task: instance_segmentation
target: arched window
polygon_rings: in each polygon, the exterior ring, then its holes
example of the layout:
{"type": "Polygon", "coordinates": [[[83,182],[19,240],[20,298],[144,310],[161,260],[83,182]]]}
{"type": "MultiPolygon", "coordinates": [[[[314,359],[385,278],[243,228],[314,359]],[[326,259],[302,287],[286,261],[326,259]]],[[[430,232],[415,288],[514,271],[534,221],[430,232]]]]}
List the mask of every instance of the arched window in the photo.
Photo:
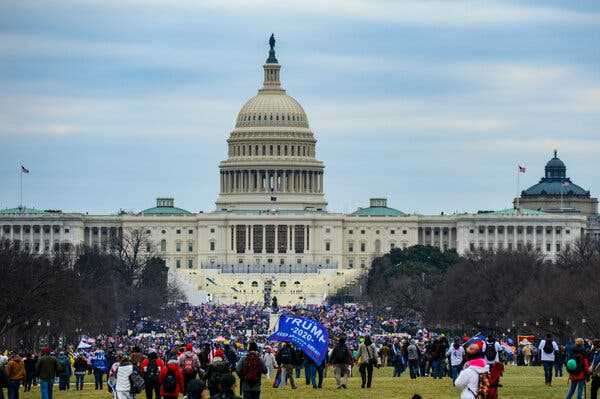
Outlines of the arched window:
{"type": "Polygon", "coordinates": [[[244,282],[242,281],[238,281],[238,286],[240,286],[240,287],[244,285],[244,282]]]}
{"type": "Polygon", "coordinates": [[[300,286],[301,283],[299,281],[295,281],[294,284],[296,287],[300,286]]]}
{"type": "Polygon", "coordinates": [[[161,252],[166,252],[166,241],[164,238],[162,241],[161,239],[160,246],[161,252]]]}
{"type": "Polygon", "coordinates": [[[280,288],[286,288],[287,285],[285,281],[282,281],[280,284],[280,288]]]}
{"type": "Polygon", "coordinates": [[[256,281],[252,281],[251,286],[255,288],[258,287],[258,282],[256,281]]]}

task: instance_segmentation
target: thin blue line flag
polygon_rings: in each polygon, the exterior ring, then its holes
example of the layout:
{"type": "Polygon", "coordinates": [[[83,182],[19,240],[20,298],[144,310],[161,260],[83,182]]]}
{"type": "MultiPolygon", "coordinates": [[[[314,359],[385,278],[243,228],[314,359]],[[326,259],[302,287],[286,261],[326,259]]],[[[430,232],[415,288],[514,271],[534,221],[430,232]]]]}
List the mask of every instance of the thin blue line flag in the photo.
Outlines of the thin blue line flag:
{"type": "Polygon", "coordinates": [[[269,337],[269,341],[288,342],[292,343],[301,350],[318,365],[322,364],[327,355],[329,339],[327,329],[317,321],[309,318],[293,316],[294,315],[280,315],[277,325],[277,330],[269,337]]]}

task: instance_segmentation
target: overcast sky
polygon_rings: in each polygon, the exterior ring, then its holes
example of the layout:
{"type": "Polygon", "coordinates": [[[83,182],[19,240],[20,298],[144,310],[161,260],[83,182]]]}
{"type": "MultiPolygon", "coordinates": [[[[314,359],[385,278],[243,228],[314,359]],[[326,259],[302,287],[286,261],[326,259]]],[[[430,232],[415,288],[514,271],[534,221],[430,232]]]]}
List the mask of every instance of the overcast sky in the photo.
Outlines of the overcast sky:
{"type": "Polygon", "coordinates": [[[0,208],[18,205],[18,165],[21,160],[31,172],[22,182],[26,206],[98,213],[143,209],[154,205],[156,196],[174,196],[177,205],[192,211],[212,211],[218,192],[218,162],[226,157],[226,141],[240,107],[260,88],[270,32],[275,32],[284,87],[304,106],[317,140],[317,155],[326,165],[325,188],[330,211],[350,211],[374,196],[388,196],[390,205],[406,212],[432,213],[507,208],[516,192],[515,171],[518,162],[529,168],[521,180],[521,189],[537,182],[556,147],[574,182],[600,196],[600,1],[436,1],[314,0],[292,1],[210,0],[121,0],[57,1],[10,0],[0,2],[0,208]]]}

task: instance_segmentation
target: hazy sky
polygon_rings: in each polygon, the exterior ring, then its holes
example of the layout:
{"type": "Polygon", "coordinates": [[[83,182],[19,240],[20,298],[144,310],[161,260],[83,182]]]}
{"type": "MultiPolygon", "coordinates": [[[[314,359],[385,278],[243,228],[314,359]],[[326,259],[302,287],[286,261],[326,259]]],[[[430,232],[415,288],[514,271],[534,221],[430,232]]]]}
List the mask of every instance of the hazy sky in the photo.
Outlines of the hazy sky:
{"type": "Polygon", "coordinates": [[[432,213],[507,208],[516,191],[515,164],[526,164],[529,172],[521,177],[521,189],[537,182],[555,147],[575,182],[600,196],[600,3],[596,1],[437,1],[313,0],[291,1],[214,0],[125,0],[53,1],[7,0],[0,3],[0,208],[18,205],[18,164],[21,160],[32,172],[23,178],[25,205],[71,211],[114,212],[119,209],[140,210],[154,205],[155,196],[174,196],[177,205],[192,211],[212,211],[218,192],[218,162],[226,157],[226,141],[240,107],[260,87],[270,32],[275,32],[284,86],[304,107],[317,140],[317,155],[326,165],[325,188],[330,210],[345,211],[367,204],[370,196],[388,196],[390,205],[406,212],[432,213]]]}

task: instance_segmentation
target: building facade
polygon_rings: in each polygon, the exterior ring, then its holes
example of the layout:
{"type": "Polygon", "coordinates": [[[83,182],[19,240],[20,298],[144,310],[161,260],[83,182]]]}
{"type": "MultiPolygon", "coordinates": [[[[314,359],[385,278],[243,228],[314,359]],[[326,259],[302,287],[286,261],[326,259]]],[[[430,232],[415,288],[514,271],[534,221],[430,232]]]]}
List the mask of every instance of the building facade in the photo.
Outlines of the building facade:
{"type": "Polygon", "coordinates": [[[350,214],[328,212],[324,186],[324,163],[316,158],[316,139],[309,126],[308,117],[299,103],[285,92],[280,83],[281,67],[276,58],[273,38],[265,66],[263,87],[242,107],[228,141],[228,157],[219,165],[220,185],[215,211],[193,214],[176,206],[172,198],[158,198],[156,206],[135,214],[95,215],[40,210],[20,207],[0,210],[0,239],[10,240],[31,253],[50,255],[60,250],[73,251],[76,246],[87,245],[109,252],[111,240],[133,231],[143,232],[150,244],[144,249],[164,257],[172,278],[182,284],[191,302],[212,301],[222,303],[263,301],[267,292],[282,304],[318,303],[341,287],[354,281],[369,268],[373,259],[395,248],[406,248],[417,244],[435,246],[444,251],[453,249],[462,254],[481,248],[502,250],[535,249],[550,259],[567,249],[585,233],[587,219],[585,215],[574,213],[553,213],[527,209],[511,209],[493,212],[431,216],[407,214],[388,206],[386,198],[371,198],[369,205],[350,214]]]}

